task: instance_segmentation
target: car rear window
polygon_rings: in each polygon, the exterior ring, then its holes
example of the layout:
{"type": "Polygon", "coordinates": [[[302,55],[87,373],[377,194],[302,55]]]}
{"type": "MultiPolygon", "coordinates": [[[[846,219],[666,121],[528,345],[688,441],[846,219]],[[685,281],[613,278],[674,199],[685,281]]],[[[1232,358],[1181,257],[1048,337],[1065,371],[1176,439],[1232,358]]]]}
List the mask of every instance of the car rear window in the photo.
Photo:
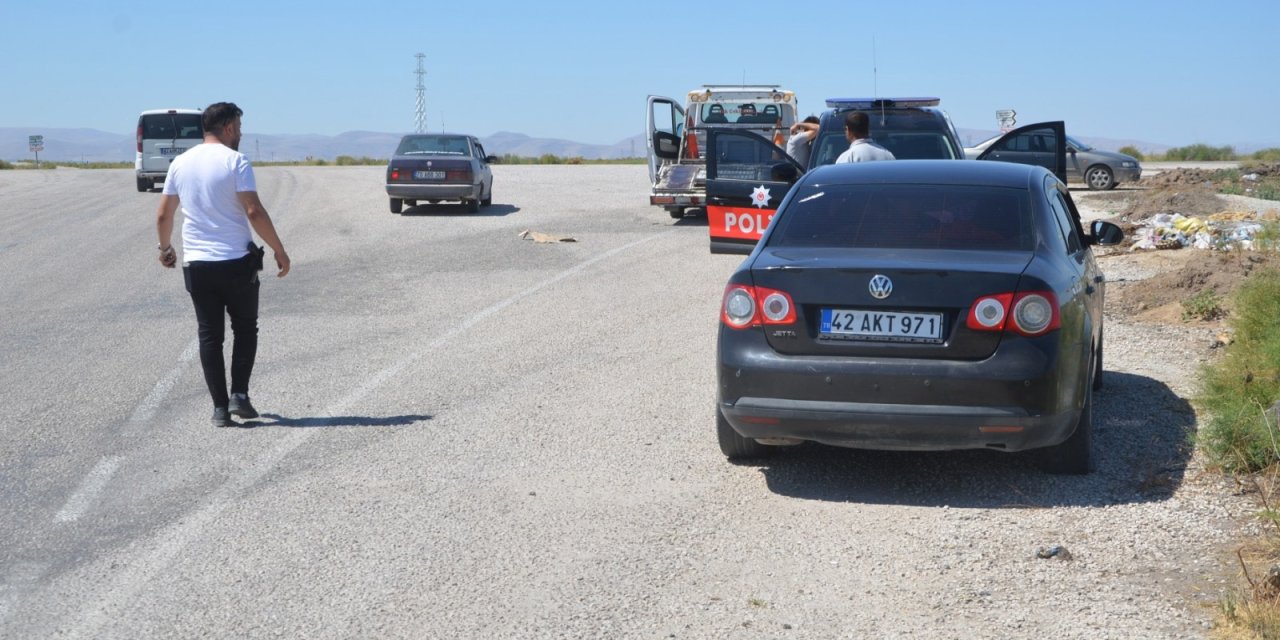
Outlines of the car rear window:
{"type": "Polygon", "coordinates": [[[201,114],[150,114],[142,117],[143,137],[159,139],[203,139],[201,120],[201,114]]]}
{"type": "Polygon", "coordinates": [[[825,185],[798,186],[787,208],[778,213],[777,226],[767,244],[773,247],[1030,250],[1034,240],[1027,191],[1007,188],[942,185],[825,185]]]}
{"type": "Polygon", "coordinates": [[[402,139],[395,155],[449,155],[470,156],[470,149],[467,138],[456,136],[415,136],[402,139]]]}

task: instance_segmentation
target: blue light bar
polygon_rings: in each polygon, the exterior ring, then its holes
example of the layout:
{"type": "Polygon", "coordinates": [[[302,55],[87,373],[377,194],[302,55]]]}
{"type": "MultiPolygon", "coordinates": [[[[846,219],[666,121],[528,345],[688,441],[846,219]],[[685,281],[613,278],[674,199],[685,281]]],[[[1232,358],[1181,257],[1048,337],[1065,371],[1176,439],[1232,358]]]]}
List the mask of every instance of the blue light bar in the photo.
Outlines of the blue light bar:
{"type": "Polygon", "coordinates": [[[826,100],[826,106],[830,108],[852,109],[893,108],[926,107],[934,107],[940,105],[940,99],[935,97],[906,97],[902,98],[830,98],[826,100]]]}

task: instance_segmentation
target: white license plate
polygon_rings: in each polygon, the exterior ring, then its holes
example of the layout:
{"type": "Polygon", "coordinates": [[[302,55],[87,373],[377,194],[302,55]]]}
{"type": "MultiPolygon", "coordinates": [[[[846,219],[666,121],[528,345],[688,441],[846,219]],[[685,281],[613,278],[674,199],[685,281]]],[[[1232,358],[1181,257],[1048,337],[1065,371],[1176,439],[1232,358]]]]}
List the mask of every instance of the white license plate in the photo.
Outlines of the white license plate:
{"type": "Polygon", "coordinates": [[[942,337],[943,313],[917,313],[823,308],[821,312],[820,336],[833,338],[894,341],[940,341],[942,337]]]}
{"type": "Polygon", "coordinates": [[[158,149],[161,155],[166,157],[179,155],[186,150],[185,148],[173,147],[160,147],[158,149]]]}
{"type": "Polygon", "coordinates": [[[445,178],[447,172],[441,171],[414,171],[413,175],[415,179],[426,180],[440,180],[445,178]]]}

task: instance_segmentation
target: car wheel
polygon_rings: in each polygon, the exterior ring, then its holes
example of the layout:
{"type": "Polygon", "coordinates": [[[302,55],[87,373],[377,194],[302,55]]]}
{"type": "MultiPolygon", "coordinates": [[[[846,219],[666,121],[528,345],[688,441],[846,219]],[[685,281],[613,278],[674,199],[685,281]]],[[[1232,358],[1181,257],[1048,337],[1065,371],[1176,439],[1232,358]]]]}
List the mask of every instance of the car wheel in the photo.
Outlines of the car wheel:
{"type": "Polygon", "coordinates": [[[465,201],[465,204],[469,213],[478,213],[480,210],[480,201],[475,199],[465,201]]]}
{"type": "Polygon", "coordinates": [[[486,207],[491,206],[492,202],[492,185],[490,185],[488,193],[482,199],[480,202],[481,205],[486,207]]]}
{"type": "Polygon", "coordinates": [[[684,217],[685,213],[683,208],[668,208],[667,210],[671,218],[676,219],[681,219],[684,217]]]}
{"type": "Polygon", "coordinates": [[[152,182],[148,179],[140,178],[136,178],[137,188],[138,192],[145,192],[149,191],[152,186],[152,182]]]}
{"type": "Polygon", "coordinates": [[[1085,180],[1088,186],[1092,190],[1107,190],[1112,189],[1115,185],[1113,174],[1110,168],[1104,165],[1095,165],[1088,168],[1085,173],[1085,180]]]}
{"type": "Polygon", "coordinates": [[[390,212],[398,214],[401,213],[402,209],[403,201],[397,198],[390,198],[390,212]]]}
{"type": "Polygon", "coordinates": [[[1092,394],[1093,388],[1091,383],[1085,387],[1085,400],[1075,430],[1069,438],[1061,443],[1043,450],[1042,468],[1048,473],[1070,475],[1086,475],[1093,469],[1092,444],[1092,394]]]}
{"type": "Polygon", "coordinates": [[[763,445],[752,439],[744,437],[737,433],[729,423],[718,408],[716,414],[716,424],[718,441],[722,453],[730,460],[748,459],[765,457],[774,452],[776,448],[767,445],[763,445]]]}

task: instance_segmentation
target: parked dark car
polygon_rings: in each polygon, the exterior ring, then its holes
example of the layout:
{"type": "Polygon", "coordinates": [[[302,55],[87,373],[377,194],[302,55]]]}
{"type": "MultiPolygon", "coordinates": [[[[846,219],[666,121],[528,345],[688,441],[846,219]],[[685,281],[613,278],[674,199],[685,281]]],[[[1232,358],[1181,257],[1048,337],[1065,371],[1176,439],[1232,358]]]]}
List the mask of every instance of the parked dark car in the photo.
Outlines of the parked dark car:
{"type": "Polygon", "coordinates": [[[481,206],[490,206],[492,199],[493,178],[490,166],[497,158],[487,156],[479,140],[472,136],[457,134],[411,134],[403,137],[388,165],[386,176],[386,191],[390,199],[390,212],[399,214],[404,206],[414,207],[420,200],[433,204],[443,201],[460,201],[473,213],[478,212],[481,206]]]}
{"type": "Polygon", "coordinates": [[[1011,452],[1042,448],[1048,471],[1086,474],[1091,467],[1092,393],[1102,382],[1104,280],[1090,247],[1120,243],[1123,234],[1117,225],[1097,220],[1086,234],[1066,185],[1044,168],[1012,163],[902,160],[821,166],[800,178],[780,205],[773,223],[730,279],[724,293],[717,349],[718,389],[717,430],[721,451],[731,459],[759,457],[783,445],[809,441],[856,448],[908,450],[990,449],[1011,452]]]}

